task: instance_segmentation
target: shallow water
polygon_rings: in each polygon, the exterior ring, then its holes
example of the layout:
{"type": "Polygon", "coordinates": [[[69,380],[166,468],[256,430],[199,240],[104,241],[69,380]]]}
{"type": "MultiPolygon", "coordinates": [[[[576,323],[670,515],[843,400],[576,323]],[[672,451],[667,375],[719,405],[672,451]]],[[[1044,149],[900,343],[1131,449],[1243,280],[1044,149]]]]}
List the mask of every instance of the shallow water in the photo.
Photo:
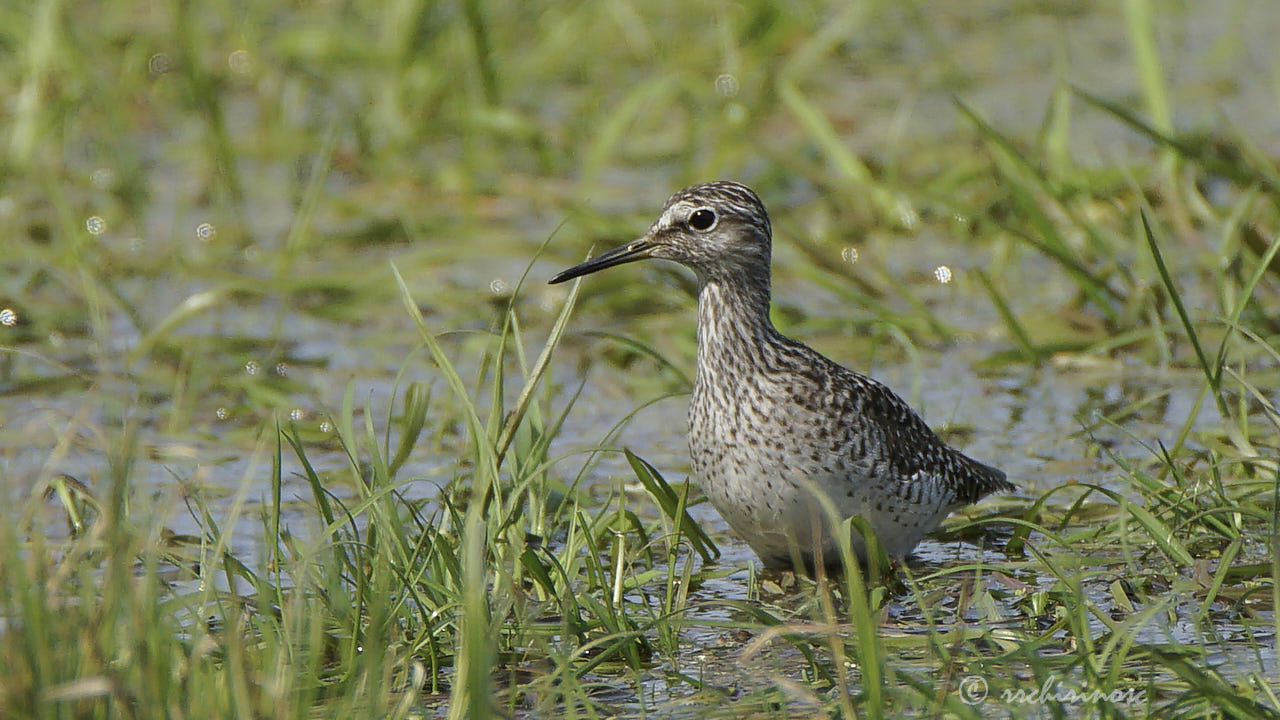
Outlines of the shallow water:
{"type": "MultiPolygon", "coordinates": [[[[232,550],[247,561],[260,555],[259,509],[270,494],[269,428],[291,422],[321,438],[350,386],[359,425],[366,407],[381,434],[397,401],[397,372],[447,394],[395,292],[390,261],[402,270],[433,331],[458,331],[442,341],[467,380],[477,377],[475,351],[538,246],[567,216],[569,221],[534,265],[517,307],[533,355],[567,291],[542,282],[577,259],[601,234],[600,247],[642,230],[688,166],[625,164],[600,172],[593,187],[566,186],[504,197],[416,198],[413,190],[334,172],[326,200],[358,205],[356,220],[335,211],[317,218],[316,237],[279,278],[271,270],[286,243],[296,201],[286,190],[297,168],[269,157],[245,162],[250,238],[241,248],[195,230],[209,220],[200,186],[179,159],[188,140],[178,132],[155,138],[145,217],[109,219],[94,248],[120,294],[150,328],[194,294],[237,286],[177,326],[160,361],[124,357],[144,335],[117,303],[99,298],[93,309],[76,283],[42,285],[20,314],[40,319],[41,333],[8,341],[0,358],[0,498],[23,503],[38,481],[63,472],[102,492],[125,419],[135,426],[140,454],[131,476],[140,503],[164,515],[174,533],[199,535],[182,484],[202,493],[222,522],[239,495],[247,501],[232,531],[232,550]],[[343,233],[388,216],[413,229],[411,240],[354,242],[343,233]],[[581,212],[583,206],[614,220],[612,226],[581,212]]],[[[992,359],[1012,346],[973,271],[986,268],[1023,321],[1049,320],[1072,299],[1076,287],[1040,254],[965,238],[976,219],[956,216],[951,224],[905,217],[902,228],[868,233],[814,209],[821,189],[798,178],[788,192],[764,198],[774,212],[777,321],[786,333],[892,386],[965,453],[1004,469],[1020,493],[982,506],[1018,507],[1065,482],[1094,484],[1124,492],[1123,472],[1108,455],[1146,462],[1177,437],[1204,383],[1199,371],[1138,357],[1063,355],[1038,366],[992,359]],[[946,343],[927,332],[892,333],[858,298],[857,280],[878,280],[881,272],[897,280],[956,336],[946,343]],[[814,283],[801,241],[842,270],[814,283]],[[950,282],[936,281],[939,267],[949,268],[950,282]]],[[[958,144],[972,143],[969,125],[952,104],[957,96],[1018,141],[1032,143],[1058,83],[1071,83],[1104,97],[1130,99],[1139,92],[1123,23],[1107,5],[986,2],[885,10],[872,26],[857,28],[805,87],[851,150],[902,175],[947,176],[958,144]]],[[[648,361],[615,362],[616,345],[585,333],[605,331],[651,343],[686,376],[691,375],[694,302],[676,280],[650,267],[631,266],[588,278],[552,373],[556,397],[564,403],[583,376],[587,385],[550,451],[568,475],[632,408],[672,392],[639,412],[616,439],[679,483],[688,471],[684,418],[688,388],[677,373],[648,361]],[[609,300],[630,291],[634,307],[609,300]]],[[[1187,3],[1162,15],[1159,26],[1177,128],[1230,126],[1266,153],[1280,153],[1274,37],[1280,37],[1280,13],[1272,3],[1187,3]]],[[[756,560],[706,503],[690,510],[723,550],[719,566],[736,570],[699,586],[678,664],[681,672],[745,692],[797,671],[796,649],[782,641],[744,655],[745,638],[716,625],[737,618],[725,601],[757,601],[748,569],[756,560]]],[[[1111,118],[1073,102],[1071,157],[1085,168],[1154,162],[1149,144],[1111,118]]],[[[402,470],[409,497],[432,498],[453,474],[455,460],[423,447],[402,470]]],[[[1142,630],[1137,642],[1174,645],[1205,642],[1183,601],[1142,630]]],[[[993,550],[930,538],[917,551],[918,572],[991,558],[993,550]]],[[[299,536],[315,530],[300,469],[286,452],[284,521],[299,536]]],[[[1212,655],[1226,665],[1256,666],[1242,625],[1223,611],[1212,655]]],[[[333,445],[317,439],[307,451],[338,497],[355,497],[346,459],[333,445]]],[[[666,702],[690,688],[656,669],[645,680],[646,698],[620,699],[622,708],[666,702]]],[[[588,481],[604,486],[632,481],[621,453],[603,454],[588,481]]],[[[1217,409],[1205,402],[1192,420],[1192,439],[1220,431],[1217,409]]],[[[896,602],[886,632],[907,632],[920,620],[919,609],[896,602]]],[[[1186,288],[1198,318],[1219,312],[1211,288],[1186,288]]],[[[943,215],[963,200],[913,196],[913,210],[943,215]]],[[[250,96],[232,108],[233,125],[251,127],[257,103],[250,96]]],[[[4,204],[0,220],[20,238],[28,221],[4,204]]],[[[778,147],[792,147],[800,127],[791,121],[777,126],[778,147]]],[[[888,292],[885,306],[919,324],[907,300],[888,292]]],[[[1263,667],[1275,671],[1275,638],[1261,651],[1263,667]]],[[[51,501],[47,529],[55,537],[64,527],[51,501]]],[[[1089,587],[1099,607],[1111,609],[1106,587],[1089,587]]],[[[1051,587],[1054,577],[1024,577],[1031,586],[1051,587]]],[[[1217,239],[1207,238],[1195,252],[1213,253],[1217,239]]],[[[101,163],[82,160],[86,176],[101,163]]],[[[497,188],[523,188],[528,177],[497,188]]]]}

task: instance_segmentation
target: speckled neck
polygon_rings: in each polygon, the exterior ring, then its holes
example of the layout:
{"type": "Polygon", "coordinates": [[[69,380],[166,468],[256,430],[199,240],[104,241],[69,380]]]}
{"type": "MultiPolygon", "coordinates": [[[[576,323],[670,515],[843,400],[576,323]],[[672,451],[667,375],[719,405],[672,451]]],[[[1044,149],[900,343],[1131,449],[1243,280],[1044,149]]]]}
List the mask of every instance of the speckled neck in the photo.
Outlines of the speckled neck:
{"type": "Polygon", "coordinates": [[[765,349],[777,342],[778,335],[769,317],[770,295],[768,278],[755,278],[753,282],[745,282],[741,279],[708,277],[702,281],[699,294],[697,335],[698,343],[698,382],[710,382],[713,375],[728,374],[740,374],[751,369],[752,365],[762,362],[765,349]]]}

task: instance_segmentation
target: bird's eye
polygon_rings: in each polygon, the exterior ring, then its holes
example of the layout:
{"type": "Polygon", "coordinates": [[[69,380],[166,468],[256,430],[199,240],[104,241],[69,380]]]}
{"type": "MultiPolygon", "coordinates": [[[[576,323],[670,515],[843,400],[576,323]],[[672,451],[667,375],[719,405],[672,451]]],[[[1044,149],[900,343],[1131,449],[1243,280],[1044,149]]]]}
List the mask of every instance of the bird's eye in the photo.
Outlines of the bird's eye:
{"type": "Polygon", "coordinates": [[[714,211],[708,208],[701,208],[693,212],[689,217],[688,224],[694,229],[700,231],[706,231],[712,228],[717,221],[717,217],[714,211]]]}

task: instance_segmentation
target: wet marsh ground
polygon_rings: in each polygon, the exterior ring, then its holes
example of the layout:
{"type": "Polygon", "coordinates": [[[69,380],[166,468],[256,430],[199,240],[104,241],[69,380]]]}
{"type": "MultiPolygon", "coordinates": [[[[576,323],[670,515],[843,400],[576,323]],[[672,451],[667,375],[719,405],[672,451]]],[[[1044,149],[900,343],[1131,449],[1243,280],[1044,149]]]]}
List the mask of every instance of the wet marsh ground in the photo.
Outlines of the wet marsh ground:
{"type": "Polygon", "coordinates": [[[954,717],[1270,717],[1279,714],[1280,260],[1279,10],[1266,3],[970,3],[944,8],[897,4],[414,3],[293,6],[47,1],[0,9],[5,123],[0,126],[0,497],[0,717],[771,717],[924,715],[954,717]],[[950,442],[1006,470],[1020,489],[955,515],[901,567],[810,579],[765,572],[686,480],[684,414],[695,356],[693,280],[682,269],[653,262],[554,288],[544,281],[588,252],[638,235],[678,186],[721,177],[747,180],[769,205],[775,228],[774,320],[782,331],[895,387],[950,442]]]}

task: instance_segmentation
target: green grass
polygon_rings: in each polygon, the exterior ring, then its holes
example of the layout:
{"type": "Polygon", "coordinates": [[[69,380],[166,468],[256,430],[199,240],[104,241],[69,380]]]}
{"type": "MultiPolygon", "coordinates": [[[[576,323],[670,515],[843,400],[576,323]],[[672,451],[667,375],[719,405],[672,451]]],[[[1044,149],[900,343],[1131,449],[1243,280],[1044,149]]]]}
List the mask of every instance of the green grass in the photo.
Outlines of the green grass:
{"type": "Polygon", "coordinates": [[[1183,121],[1221,94],[1265,84],[1234,50],[1275,13],[1232,5],[1239,20],[1204,59],[1241,87],[1190,80],[1169,62],[1168,38],[1198,20],[1194,10],[1144,3],[1064,9],[985,3],[982,10],[871,3],[853,6],[422,3],[290,6],[46,1],[0,9],[0,87],[11,101],[0,129],[0,302],[19,322],[0,327],[0,717],[49,718],[633,716],[746,717],[1273,717],[1280,713],[1280,418],[1274,389],[1280,381],[1280,174],[1267,124],[1183,121]],[[966,441],[994,436],[1023,491],[954,516],[940,534],[944,555],[812,579],[759,572],[708,510],[681,463],[656,460],[683,430],[653,427],[653,406],[683,402],[693,369],[692,285],[687,273],[658,264],[548,289],[549,272],[643,229],[667,191],[722,175],[750,180],[770,206],[777,231],[775,323],[852,364],[911,367],[901,391],[913,397],[938,360],[976,365],[983,388],[962,395],[971,406],[1048,386],[1072,389],[1070,427],[1031,427],[1028,420],[935,422],[966,441]],[[1006,113],[1005,73],[1045,93],[1040,126],[1006,113]],[[1064,39],[1050,65],[1009,68],[1002,58],[1042,46],[1045,21],[1064,39]],[[1094,38],[1127,49],[1124,59],[1092,57],[1075,45],[1094,38]],[[1102,72],[1134,77],[1121,93],[1078,81],[1102,72]],[[1125,133],[1125,153],[1099,153],[1110,133],[1125,133]],[[955,271],[945,287],[931,278],[942,263],[955,271]]]}

